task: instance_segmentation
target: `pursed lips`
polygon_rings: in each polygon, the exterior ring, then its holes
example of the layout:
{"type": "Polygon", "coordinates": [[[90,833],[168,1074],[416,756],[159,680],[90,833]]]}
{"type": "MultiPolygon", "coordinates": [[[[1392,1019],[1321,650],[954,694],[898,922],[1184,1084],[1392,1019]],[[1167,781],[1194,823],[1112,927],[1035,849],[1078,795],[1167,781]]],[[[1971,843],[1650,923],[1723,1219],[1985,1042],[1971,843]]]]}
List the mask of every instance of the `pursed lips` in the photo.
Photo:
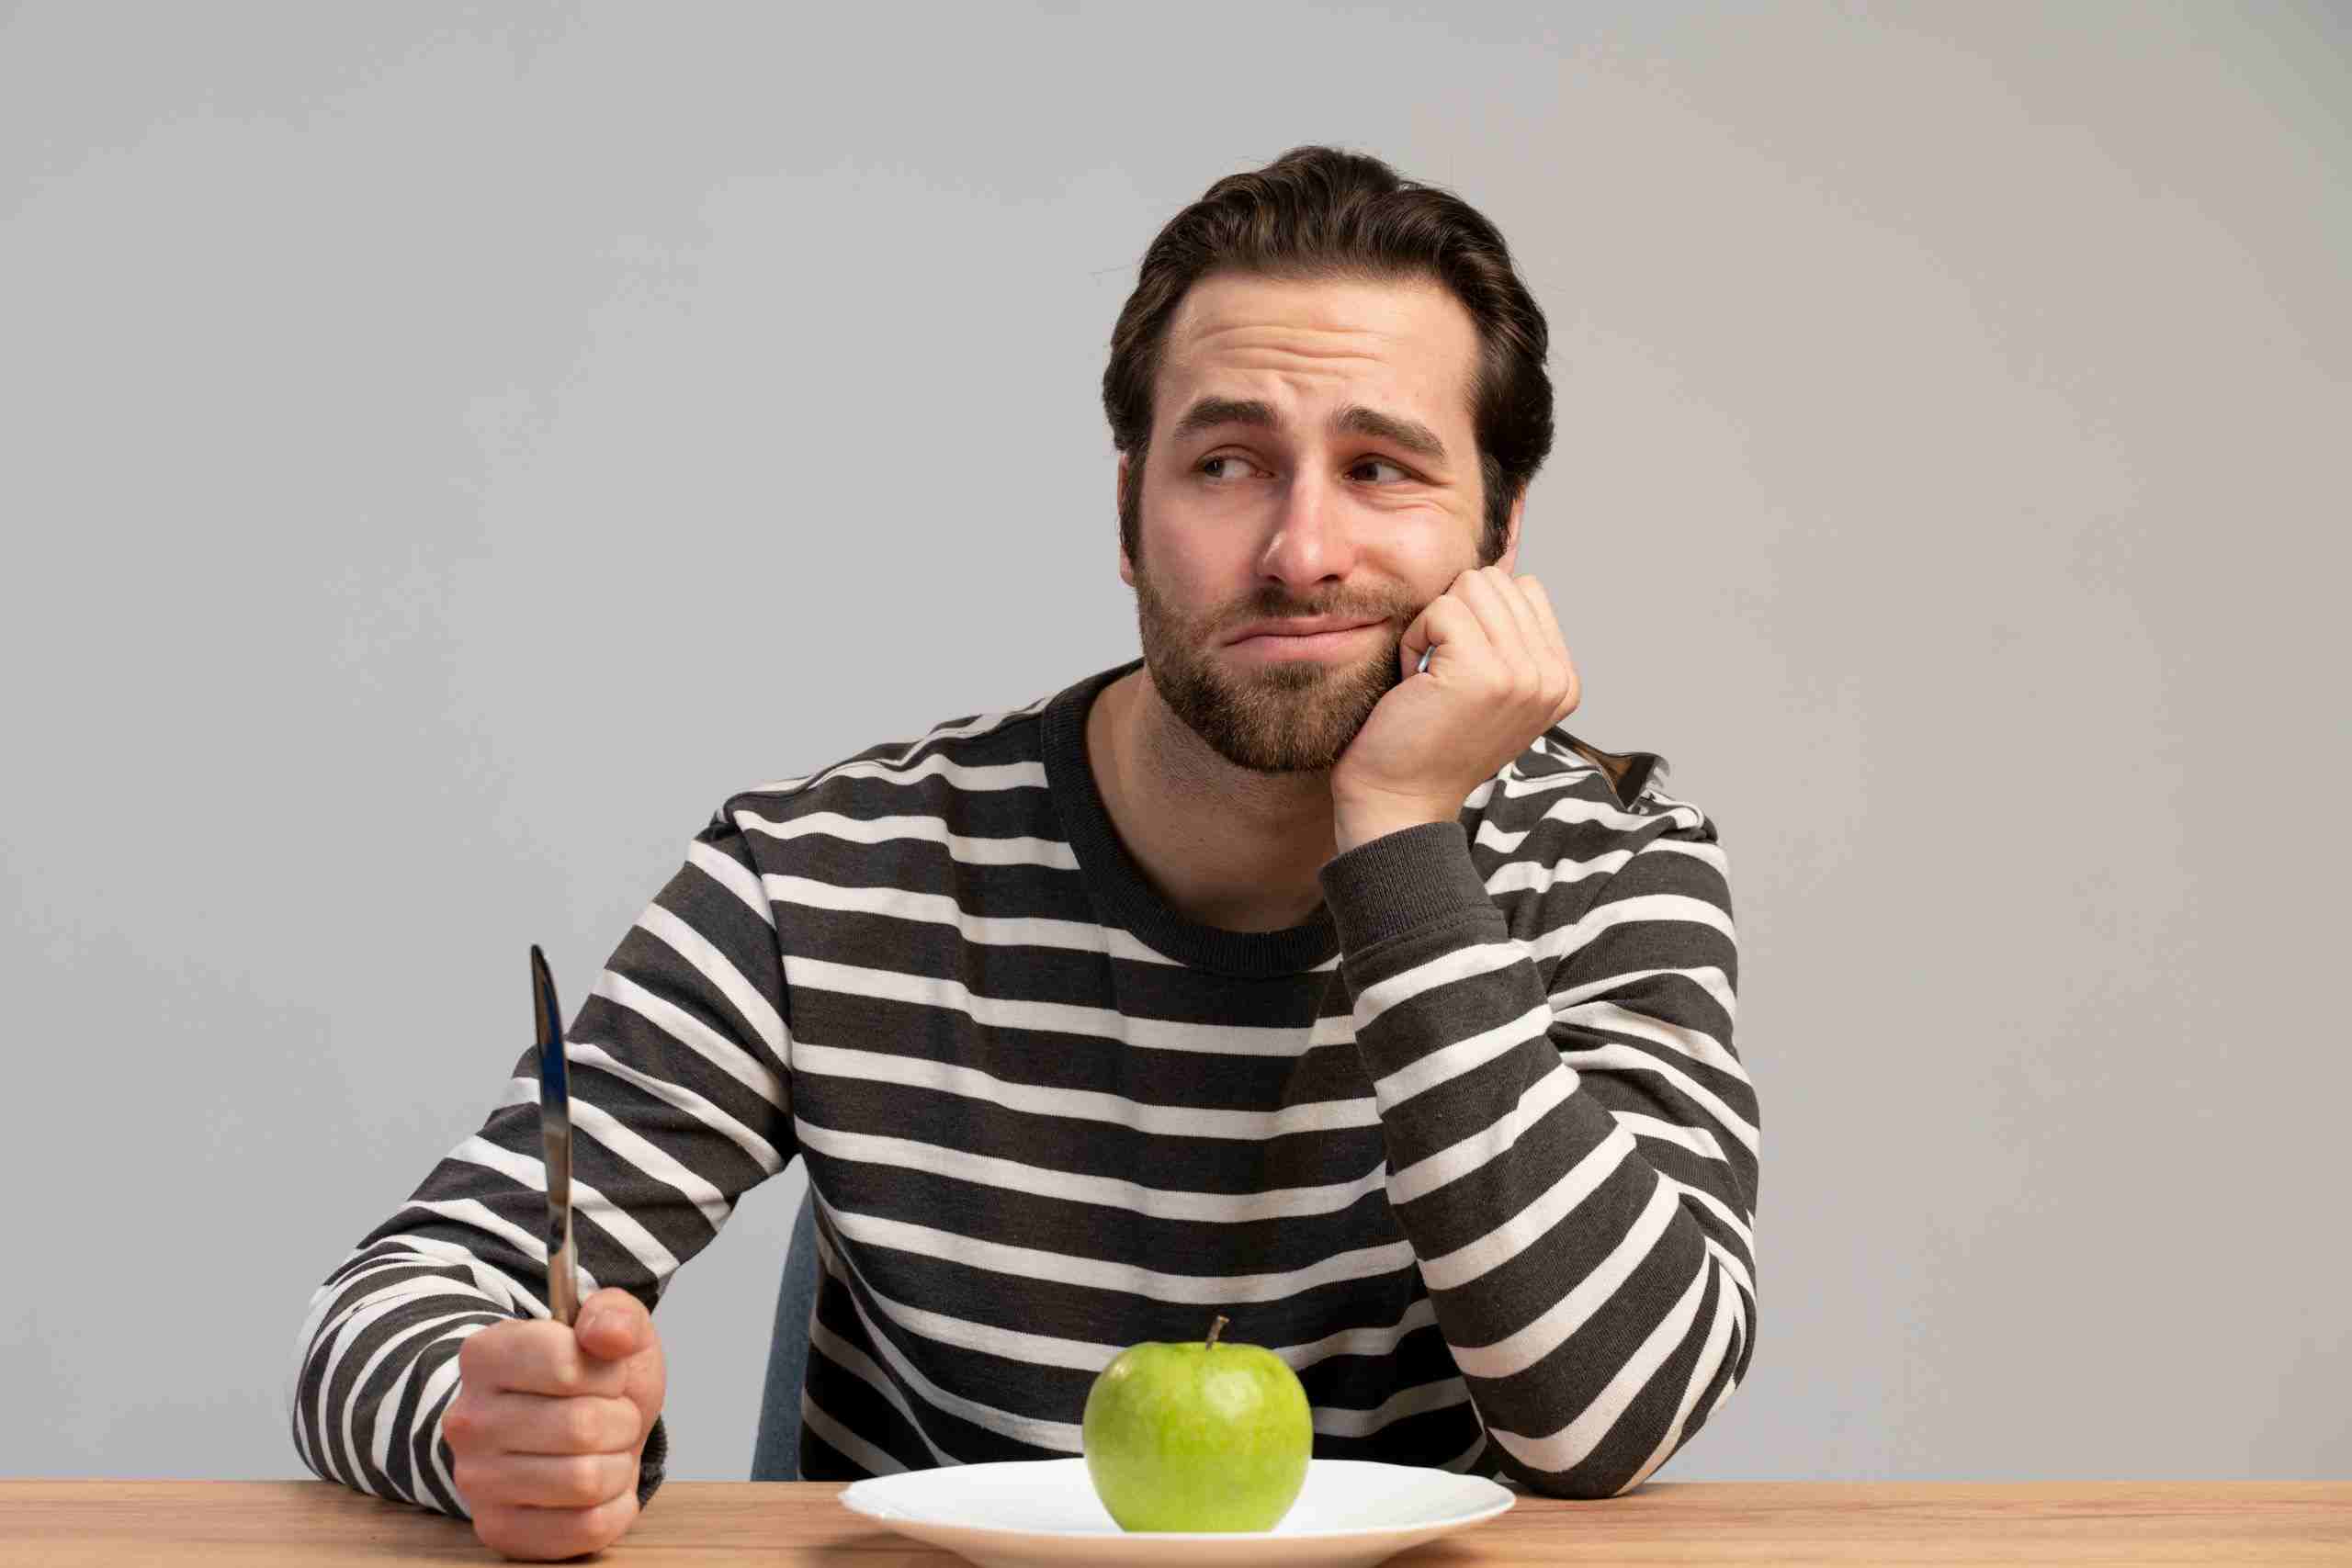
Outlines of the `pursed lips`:
{"type": "Polygon", "coordinates": [[[1263,628],[1233,639],[1237,643],[1268,639],[1290,639],[1335,637],[1385,624],[1375,619],[1363,622],[1306,631],[1295,631],[1278,627],[1263,628]]]}

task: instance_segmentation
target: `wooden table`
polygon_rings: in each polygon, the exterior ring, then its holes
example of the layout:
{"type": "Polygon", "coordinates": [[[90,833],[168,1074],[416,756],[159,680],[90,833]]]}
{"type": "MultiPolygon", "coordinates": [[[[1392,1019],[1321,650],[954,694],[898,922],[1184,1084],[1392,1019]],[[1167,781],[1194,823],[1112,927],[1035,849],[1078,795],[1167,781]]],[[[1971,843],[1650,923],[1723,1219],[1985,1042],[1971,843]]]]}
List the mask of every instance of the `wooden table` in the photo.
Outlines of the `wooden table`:
{"type": "MultiPolygon", "coordinates": [[[[2314,1564],[2352,1565],[2352,1483],[1652,1483],[1629,1497],[1577,1503],[1522,1495],[1504,1516],[1390,1560],[1400,1568],[1510,1568],[1550,1563],[2314,1564]]],[[[318,1482],[0,1481],[0,1564],[68,1568],[87,1564],[305,1564],[354,1562],[473,1564],[500,1561],[475,1540],[468,1524],[318,1482]]],[[[861,1568],[958,1564],[962,1560],[876,1528],[835,1503],[841,1483],[742,1483],[670,1482],[628,1537],[597,1561],[620,1565],[834,1564],[861,1568]]]]}

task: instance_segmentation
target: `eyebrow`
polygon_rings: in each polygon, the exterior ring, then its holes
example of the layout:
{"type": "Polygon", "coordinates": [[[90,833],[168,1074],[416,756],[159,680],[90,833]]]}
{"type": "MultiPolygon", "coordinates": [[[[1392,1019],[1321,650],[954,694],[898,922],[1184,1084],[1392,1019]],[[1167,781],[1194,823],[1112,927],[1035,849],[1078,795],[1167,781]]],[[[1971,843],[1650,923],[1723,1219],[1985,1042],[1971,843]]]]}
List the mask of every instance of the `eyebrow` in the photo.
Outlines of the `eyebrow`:
{"type": "MultiPolygon", "coordinates": [[[[1385,440],[1426,459],[1442,464],[1449,461],[1445,446],[1435,432],[1419,421],[1352,403],[1333,412],[1328,425],[1334,434],[1354,434],[1385,440]]],[[[1206,396],[1194,402],[1176,422],[1170,438],[1178,443],[1186,437],[1231,424],[1272,429],[1280,423],[1271,405],[1262,400],[1206,396]]]]}

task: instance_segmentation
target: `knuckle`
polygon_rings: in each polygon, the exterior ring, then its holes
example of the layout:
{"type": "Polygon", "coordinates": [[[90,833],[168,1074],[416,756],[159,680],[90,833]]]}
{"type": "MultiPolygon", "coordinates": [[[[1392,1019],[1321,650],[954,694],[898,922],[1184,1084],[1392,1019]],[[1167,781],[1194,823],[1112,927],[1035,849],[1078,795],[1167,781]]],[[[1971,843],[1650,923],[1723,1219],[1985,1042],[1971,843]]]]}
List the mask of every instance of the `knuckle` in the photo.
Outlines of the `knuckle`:
{"type": "Polygon", "coordinates": [[[533,1466],[532,1502],[542,1506],[576,1508],[589,1506],[594,1500],[587,1495],[587,1488],[582,1479],[580,1462],[576,1458],[540,1456],[533,1466]]]}
{"type": "Polygon", "coordinates": [[[560,1436],[572,1452],[594,1452],[601,1449],[600,1439],[609,1423],[596,1400],[578,1399],[567,1402],[561,1413],[560,1436]]]}
{"type": "Polygon", "coordinates": [[[636,1500],[632,1493],[590,1507],[585,1507],[567,1515],[563,1519],[564,1545],[570,1555],[597,1551],[615,1542],[625,1534],[637,1515],[636,1500]]]}
{"type": "Polygon", "coordinates": [[[606,1543],[606,1540],[592,1538],[581,1526],[578,1517],[564,1512],[528,1506],[502,1506],[476,1512],[475,1530],[485,1545],[509,1558],[530,1561],[548,1561],[575,1556],[606,1543]]]}
{"type": "Polygon", "coordinates": [[[610,1468],[600,1456],[577,1456],[558,1461],[554,1466],[550,1501],[577,1507],[587,1508],[602,1503],[611,1495],[610,1468]]]}
{"type": "Polygon", "coordinates": [[[526,1544],[516,1530],[516,1522],[509,1510],[476,1506],[472,1511],[474,1531],[484,1545],[504,1556],[519,1558],[525,1555],[526,1544]]]}

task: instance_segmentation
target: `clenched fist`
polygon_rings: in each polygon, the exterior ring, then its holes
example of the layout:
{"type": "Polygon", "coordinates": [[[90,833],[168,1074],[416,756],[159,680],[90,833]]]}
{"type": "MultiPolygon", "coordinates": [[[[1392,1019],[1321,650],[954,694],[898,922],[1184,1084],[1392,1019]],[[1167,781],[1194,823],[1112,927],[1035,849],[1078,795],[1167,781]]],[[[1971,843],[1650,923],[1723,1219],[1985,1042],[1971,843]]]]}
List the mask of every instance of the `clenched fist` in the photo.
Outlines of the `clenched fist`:
{"type": "Polygon", "coordinates": [[[443,1432],[454,1457],[453,1479],[482,1542],[512,1559],[556,1560],[598,1550],[619,1539],[635,1520],[640,1455],[663,1401],[666,1380],[662,1345],[646,1307],[622,1290],[605,1288],[583,1302],[575,1326],[538,1318],[497,1324],[475,1333],[460,1346],[460,1388],[443,1417],[443,1432]]]}

